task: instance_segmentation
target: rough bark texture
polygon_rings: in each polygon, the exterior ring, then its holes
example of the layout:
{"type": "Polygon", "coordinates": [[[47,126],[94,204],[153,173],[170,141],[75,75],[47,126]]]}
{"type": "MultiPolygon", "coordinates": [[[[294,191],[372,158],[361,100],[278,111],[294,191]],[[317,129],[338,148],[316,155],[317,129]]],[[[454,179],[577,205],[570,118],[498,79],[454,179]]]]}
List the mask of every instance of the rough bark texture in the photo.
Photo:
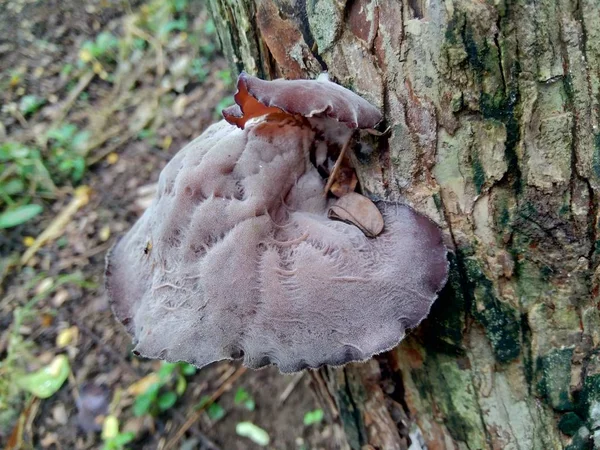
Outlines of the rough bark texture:
{"type": "Polygon", "coordinates": [[[376,198],[403,199],[439,222],[446,231],[448,245],[453,249],[451,279],[428,319],[396,349],[372,362],[314,374],[343,427],[349,448],[403,449],[410,445],[432,449],[578,449],[600,447],[600,345],[598,196],[600,192],[600,2],[589,0],[209,0],[223,47],[235,67],[266,78],[313,78],[323,70],[382,109],[391,132],[387,138],[379,138],[377,153],[358,156],[362,189],[376,198]]]}

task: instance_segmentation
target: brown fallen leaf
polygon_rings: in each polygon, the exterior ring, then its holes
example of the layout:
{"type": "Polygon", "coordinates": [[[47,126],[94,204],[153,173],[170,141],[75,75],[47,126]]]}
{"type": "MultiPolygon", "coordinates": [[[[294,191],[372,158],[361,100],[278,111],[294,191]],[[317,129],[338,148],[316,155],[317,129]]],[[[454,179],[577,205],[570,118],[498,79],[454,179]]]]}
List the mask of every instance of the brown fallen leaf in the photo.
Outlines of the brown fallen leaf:
{"type": "Polygon", "coordinates": [[[376,237],[383,231],[384,223],[381,212],[371,200],[364,196],[355,192],[351,192],[338,199],[338,201],[328,210],[328,218],[342,221],[357,226],[367,237],[376,237]]]}
{"type": "Polygon", "coordinates": [[[358,183],[357,175],[348,158],[345,157],[337,173],[336,178],[331,185],[330,192],[337,197],[341,197],[349,193],[354,192],[358,183]]]}

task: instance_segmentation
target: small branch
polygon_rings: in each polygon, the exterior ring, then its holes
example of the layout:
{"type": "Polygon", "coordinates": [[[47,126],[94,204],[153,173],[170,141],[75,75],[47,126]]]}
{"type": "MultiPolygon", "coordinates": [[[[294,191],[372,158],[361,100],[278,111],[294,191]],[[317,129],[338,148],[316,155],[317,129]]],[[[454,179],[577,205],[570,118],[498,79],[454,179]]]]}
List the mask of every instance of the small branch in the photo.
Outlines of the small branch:
{"type": "Polygon", "coordinates": [[[301,373],[296,374],[292,380],[286,387],[279,397],[279,404],[282,406],[303,378],[305,373],[303,372],[299,372],[301,373]]]}
{"type": "Polygon", "coordinates": [[[326,185],[324,189],[324,195],[326,196],[333,184],[341,166],[345,155],[355,135],[355,131],[353,131],[348,138],[344,144],[336,161],[327,181],[326,185]]]}

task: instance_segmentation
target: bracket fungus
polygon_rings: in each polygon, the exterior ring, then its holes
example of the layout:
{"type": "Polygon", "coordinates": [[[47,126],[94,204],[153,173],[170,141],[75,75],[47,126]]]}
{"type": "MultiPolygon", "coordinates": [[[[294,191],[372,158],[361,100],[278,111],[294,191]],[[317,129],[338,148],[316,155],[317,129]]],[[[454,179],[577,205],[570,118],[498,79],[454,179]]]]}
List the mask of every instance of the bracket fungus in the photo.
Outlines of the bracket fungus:
{"type": "Polygon", "coordinates": [[[447,278],[448,266],[440,229],[431,220],[403,204],[370,200],[354,191],[357,177],[348,177],[349,162],[340,163],[356,128],[373,128],[382,118],[378,110],[360,96],[327,80],[265,81],[243,74],[238,79],[237,105],[223,111],[225,119],[215,124],[174,156],[160,175],[157,198],[129,232],[114,246],[107,259],[106,286],[114,313],[134,337],[136,354],[173,361],[184,360],[201,367],[217,360],[243,358],[245,366],[256,368],[275,363],[283,373],[363,360],[395,347],[404,337],[406,329],[416,327],[426,315],[447,278]],[[345,166],[346,175],[337,182],[347,189],[331,189],[335,166],[345,166]]]}

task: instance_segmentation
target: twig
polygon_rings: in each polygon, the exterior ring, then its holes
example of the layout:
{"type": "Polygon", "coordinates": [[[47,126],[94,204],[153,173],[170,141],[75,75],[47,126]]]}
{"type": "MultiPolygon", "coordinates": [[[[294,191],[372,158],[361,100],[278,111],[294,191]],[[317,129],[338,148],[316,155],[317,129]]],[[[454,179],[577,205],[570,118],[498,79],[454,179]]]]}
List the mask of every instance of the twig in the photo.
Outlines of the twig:
{"type": "Polygon", "coordinates": [[[327,195],[333,184],[340,168],[345,155],[354,137],[355,131],[353,131],[348,138],[344,144],[329,176],[324,190],[324,195],[327,195]]]}
{"type": "Polygon", "coordinates": [[[18,109],[15,109],[11,111],[12,115],[18,120],[20,124],[23,128],[28,129],[29,127],[29,125],[26,119],[25,118],[18,109]]]}
{"type": "Polygon", "coordinates": [[[61,269],[69,268],[77,263],[86,264],[90,261],[87,260],[96,254],[104,252],[110,248],[113,242],[107,242],[102,244],[88,250],[79,255],[64,259],[58,264],[61,269]]]}
{"type": "Polygon", "coordinates": [[[136,26],[132,26],[131,29],[132,34],[136,35],[141,38],[147,41],[152,45],[153,45],[157,53],[157,58],[156,62],[157,68],[157,74],[159,78],[163,76],[165,72],[164,61],[163,49],[161,44],[159,41],[136,26]]]}
{"type": "Polygon", "coordinates": [[[165,446],[164,450],[169,450],[174,447],[188,430],[201,416],[204,410],[213,403],[224,393],[230,389],[233,385],[246,371],[246,367],[240,366],[232,375],[228,377],[210,397],[208,401],[197,410],[180,428],[175,435],[165,446]]]}
{"type": "Polygon", "coordinates": [[[69,94],[67,98],[63,103],[58,111],[55,116],[52,124],[49,129],[53,128],[56,124],[60,123],[66,116],[76,100],[79,96],[87,87],[93,79],[95,77],[95,73],[92,71],[88,71],[80,78],[78,83],[75,87],[69,94]]]}
{"type": "Polygon", "coordinates": [[[23,411],[21,413],[10,435],[6,444],[5,450],[19,450],[24,447],[24,442],[23,435],[31,432],[32,428],[32,424],[39,407],[40,399],[36,397],[31,397],[23,411]]]}
{"type": "Polygon", "coordinates": [[[334,421],[338,421],[340,416],[338,408],[332,396],[322,375],[320,371],[310,371],[309,373],[313,382],[316,388],[313,390],[319,399],[320,403],[325,405],[329,411],[334,421]]]}
{"type": "Polygon", "coordinates": [[[290,395],[294,390],[304,376],[304,372],[300,372],[300,373],[294,375],[294,377],[292,380],[286,387],[279,397],[279,405],[283,405],[290,395]]]}
{"type": "Polygon", "coordinates": [[[80,186],[75,190],[75,194],[73,198],[56,216],[50,223],[46,229],[36,238],[34,242],[24,253],[21,258],[21,264],[24,265],[35,255],[40,248],[48,242],[53,240],[61,236],[66,226],[78,210],[89,202],[90,189],[86,186],[80,186]]]}
{"type": "MultiPolygon", "coordinates": [[[[100,152],[92,156],[88,157],[86,163],[88,167],[96,164],[106,157],[108,155],[114,151],[119,147],[124,144],[135,136],[140,131],[136,130],[137,131],[131,131],[127,133],[123,136],[119,138],[115,142],[111,144],[100,152]]],[[[94,145],[95,148],[100,145],[94,145]]]]}
{"type": "MultiPolygon", "coordinates": [[[[200,431],[196,425],[192,425],[189,430],[200,442],[201,448],[208,450],[221,450],[211,439],[209,439],[206,435],[200,431]]],[[[185,416],[177,409],[171,410],[178,420],[182,422],[185,420],[185,416]]]]}

